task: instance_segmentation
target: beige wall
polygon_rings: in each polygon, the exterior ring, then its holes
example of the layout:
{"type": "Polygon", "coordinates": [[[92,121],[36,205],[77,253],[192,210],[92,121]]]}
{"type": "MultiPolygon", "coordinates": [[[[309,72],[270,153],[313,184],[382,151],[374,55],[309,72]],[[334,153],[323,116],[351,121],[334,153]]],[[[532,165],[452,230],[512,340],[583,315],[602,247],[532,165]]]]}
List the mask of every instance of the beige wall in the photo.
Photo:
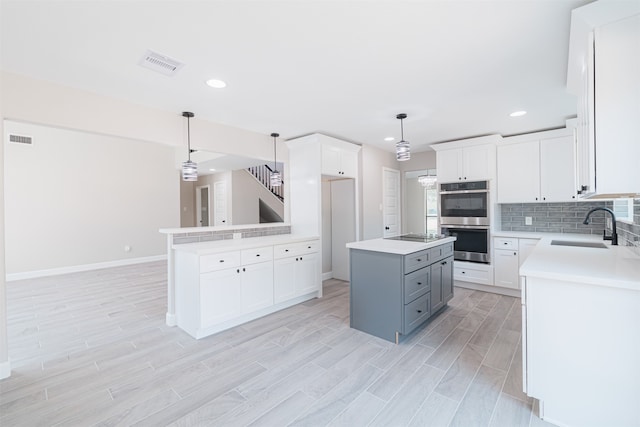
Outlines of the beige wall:
{"type": "Polygon", "coordinates": [[[190,181],[183,181],[181,177],[181,171],[176,171],[176,179],[179,183],[180,187],[180,227],[196,227],[196,214],[195,210],[196,204],[195,196],[196,182],[190,181]]]}
{"type": "Polygon", "coordinates": [[[362,240],[382,237],[383,231],[383,220],[381,207],[382,203],[382,168],[385,167],[400,170],[399,162],[396,161],[394,153],[387,152],[371,146],[364,145],[361,150],[362,156],[361,172],[362,176],[361,184],[362,210],[361,214],[362,240]]]}
{"type": "Polygon", "coordinates": [[[284,221],[284,205],[268,190],[253,177],[250,173],[244,170],[236,170],[232,172],[232,182],[233,194],[232,198],[233,222],[234,225],[259,223],[259,200],[261,199],[279,215],[284,221]]]}
{"type": "MultiPolygon", "coordinates": [[[[5,276],[5,262],[4,213],[4,209],[0,209],[0,379],[10,376],[10,366],[8,354],[7,317],[6,285],[5,276]]],[[[4,150],[3,147],[0,151],[0,207],[4,206],[4,150]]],[[[4,118],[1,110],[0,112],[0,134],[5,136],[4,127],[4,118]]]]}
{"type": "Polygon", "coordinates": [[[165,145],[5,120],[4,133],[32,136],[33,145],[4,142],[6,274],[12,274],[42,271],[136,258],[163,256],[166,252],[166,240],[158,231],[161,227],[177,227],[179,223],[179,184],[174,167],[174,149],[165,145]]]}

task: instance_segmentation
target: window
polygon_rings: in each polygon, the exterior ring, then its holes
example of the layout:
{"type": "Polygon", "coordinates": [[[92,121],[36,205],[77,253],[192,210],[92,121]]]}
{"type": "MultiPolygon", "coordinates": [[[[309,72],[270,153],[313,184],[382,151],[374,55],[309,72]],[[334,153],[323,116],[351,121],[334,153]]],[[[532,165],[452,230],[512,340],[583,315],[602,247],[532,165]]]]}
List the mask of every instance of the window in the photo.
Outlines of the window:
{"type": "Polygon", "coordinates": [[[633,198],[623,198],[621,199],[615,199],[613,202],[613,210],[616,217],[616,220],[631,223],[633,223],[633,198]]]}

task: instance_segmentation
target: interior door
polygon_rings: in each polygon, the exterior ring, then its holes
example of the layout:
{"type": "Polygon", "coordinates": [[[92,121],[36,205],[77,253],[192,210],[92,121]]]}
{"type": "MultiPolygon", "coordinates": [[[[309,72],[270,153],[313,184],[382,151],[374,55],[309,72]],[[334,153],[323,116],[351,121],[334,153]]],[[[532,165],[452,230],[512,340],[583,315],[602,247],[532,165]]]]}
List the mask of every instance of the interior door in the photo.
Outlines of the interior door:
{"type": "Polygon", "coordinates": [[[210,188],[207,184],[206,186],[202,186],[196,187],[196,211],[197,221],[196,225],[200,227],[208,227],[210,224],[210,203],[209,192],[210,188]]]}
{"type": "Polygon", "coordinates": [[[228,212],[227,205],[227,184],[226,180],[222,180],[214,183],[214,226],[230,225],[227,219],[228,212]]]}
{"type": "Polygon", "coordinates": [[[399,198],[400,192],[400,172],[397,170],[383,167],[383,237],[390,237],[399,235],[400,229],[400,202],[399,198]]]}

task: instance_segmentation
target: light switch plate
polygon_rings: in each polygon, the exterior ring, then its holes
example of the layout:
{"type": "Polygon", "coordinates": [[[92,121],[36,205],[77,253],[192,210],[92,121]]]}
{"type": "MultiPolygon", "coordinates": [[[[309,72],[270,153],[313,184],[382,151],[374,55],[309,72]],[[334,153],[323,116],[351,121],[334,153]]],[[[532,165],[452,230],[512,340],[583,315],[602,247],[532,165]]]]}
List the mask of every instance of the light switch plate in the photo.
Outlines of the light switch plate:
{"type": "Polygon", "coordinates": [[[532,225],[532,217],[525,217],[525,225],[530,225],[528,226],[532,225]]]}

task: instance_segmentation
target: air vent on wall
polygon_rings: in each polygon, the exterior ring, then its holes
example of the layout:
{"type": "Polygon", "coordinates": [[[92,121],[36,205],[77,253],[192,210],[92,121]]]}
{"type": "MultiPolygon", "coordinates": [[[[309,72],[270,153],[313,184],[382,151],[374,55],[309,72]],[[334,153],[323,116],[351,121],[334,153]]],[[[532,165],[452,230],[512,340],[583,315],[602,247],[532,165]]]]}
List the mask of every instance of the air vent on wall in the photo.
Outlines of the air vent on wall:
{"type": "Polygon", "coordinates": [[[9,142],[12,143],[24,144],[28,145],[32,145],[34,139],[30,136],[21,135],[13,134],[9,134],[9,142]]]}
{"type": "Polygon", "coordinates": [[[138,64],[144,67],[168,76],[174,76],[184,64],[167,56],[148,50],[138,64]]]}

